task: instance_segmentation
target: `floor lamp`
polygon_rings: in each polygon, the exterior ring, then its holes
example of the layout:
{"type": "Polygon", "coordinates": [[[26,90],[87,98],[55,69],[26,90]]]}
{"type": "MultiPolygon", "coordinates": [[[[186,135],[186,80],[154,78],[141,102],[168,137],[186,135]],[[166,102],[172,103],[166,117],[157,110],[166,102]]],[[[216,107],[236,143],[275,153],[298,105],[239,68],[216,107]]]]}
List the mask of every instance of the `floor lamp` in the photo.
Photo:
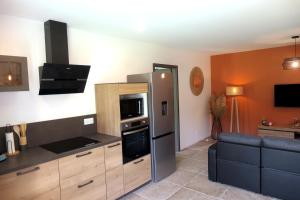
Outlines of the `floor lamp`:
{"type": "Polygon", "coordinates": [[[233,130],[233,124],[234,112],[235,114],[235,118],[237,131],[238,133],[240,132],[239,127],[239,116],[238,107],[237,96],[239,96],[243,95],[243,87],[239,86],[229,86],[227,87],[226,88],[226,95],[232,97],[231,102],[231,111],[230,128],[230,132],[234,131],[233,130]]]}

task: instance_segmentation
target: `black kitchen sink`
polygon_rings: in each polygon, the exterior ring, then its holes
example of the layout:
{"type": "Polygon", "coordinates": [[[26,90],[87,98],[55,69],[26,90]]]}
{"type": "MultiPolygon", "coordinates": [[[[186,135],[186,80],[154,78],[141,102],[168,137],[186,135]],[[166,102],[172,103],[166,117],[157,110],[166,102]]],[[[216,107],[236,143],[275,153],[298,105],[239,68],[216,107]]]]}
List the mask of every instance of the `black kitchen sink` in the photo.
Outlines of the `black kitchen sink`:
{"type": "Polygon", "coordinates": [[[59,154],[63,153],[77,149],[99,143],[99,141],[84,137],[76,137],[74,138],[68,139],[60,141],[47,144],[40,146],[43,148],[54,153],[59,154]]]}

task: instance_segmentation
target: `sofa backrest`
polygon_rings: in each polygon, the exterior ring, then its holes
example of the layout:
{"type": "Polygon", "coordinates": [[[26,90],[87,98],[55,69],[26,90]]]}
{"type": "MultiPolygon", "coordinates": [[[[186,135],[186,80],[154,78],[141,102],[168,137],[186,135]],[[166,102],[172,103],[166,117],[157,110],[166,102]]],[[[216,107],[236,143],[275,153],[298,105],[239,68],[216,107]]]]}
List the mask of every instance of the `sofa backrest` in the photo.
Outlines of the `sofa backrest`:
{"type": "Polygon", "coordinates": [[[300,174],[300,141],[292,139],[288,139],[271,137],[264,137],[262,140],[262,149],[261,158],[262,160],[261,165],[263,168],[267,168],[285,171],[289,171],[288,172],[300,174]]]}
{"type": "Polygon", "coordinates": [[[224,142],[226,142],[238,144],[242,144],[250,146],[260,147],[262,142],[262,141],[261,137],[250,135],[241,134],[235,133],[221,133],[219,136],[219,141],[224,142]]]}
{"type": "Polygon", "coordinates": [[[217,144],[217,158],[219,159],[231,161],[239,162],[252,165],[260,166],[260,164],[261,142],[262,142],[260,137],[247,135],[227,133],[223,133],[219,135],[219,140],[217,144]]]}

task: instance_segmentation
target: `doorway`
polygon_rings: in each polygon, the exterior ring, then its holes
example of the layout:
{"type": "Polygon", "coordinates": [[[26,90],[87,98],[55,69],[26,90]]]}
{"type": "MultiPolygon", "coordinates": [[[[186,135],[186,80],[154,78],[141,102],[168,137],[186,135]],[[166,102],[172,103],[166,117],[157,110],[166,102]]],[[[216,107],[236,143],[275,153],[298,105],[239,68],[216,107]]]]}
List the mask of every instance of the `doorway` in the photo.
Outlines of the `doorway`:
{"type": "Polygon", "coordinates": [[[179,101],[179,96],[178,77],[178,66],[174,65],[162,64],[157,63],[153,63],[153,71],[170,72],[171,72],[173,76],[173,80],[174,106],[174,110],[175,134],[175,148],[176,152],[179,152],[180,150],[180,128],[179,101]]]}

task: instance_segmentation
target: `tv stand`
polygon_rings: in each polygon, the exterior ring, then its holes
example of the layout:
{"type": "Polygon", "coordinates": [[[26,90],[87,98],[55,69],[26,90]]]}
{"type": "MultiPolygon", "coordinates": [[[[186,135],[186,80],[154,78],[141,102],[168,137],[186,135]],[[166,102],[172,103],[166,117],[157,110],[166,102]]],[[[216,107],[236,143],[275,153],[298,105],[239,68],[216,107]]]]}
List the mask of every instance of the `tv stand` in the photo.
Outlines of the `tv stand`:
{"type": "Polygon", "coordinates": [[[258,128],[258,135],[261,136],[269,136],[285,138],[294,139],[299,139],[300,141],[300,127],[284,126],[267,126],[259,125],[258,128]]]}

